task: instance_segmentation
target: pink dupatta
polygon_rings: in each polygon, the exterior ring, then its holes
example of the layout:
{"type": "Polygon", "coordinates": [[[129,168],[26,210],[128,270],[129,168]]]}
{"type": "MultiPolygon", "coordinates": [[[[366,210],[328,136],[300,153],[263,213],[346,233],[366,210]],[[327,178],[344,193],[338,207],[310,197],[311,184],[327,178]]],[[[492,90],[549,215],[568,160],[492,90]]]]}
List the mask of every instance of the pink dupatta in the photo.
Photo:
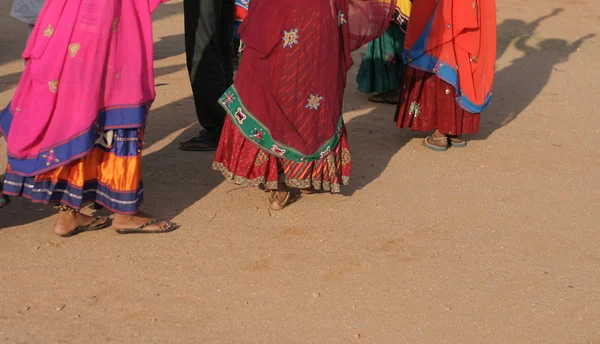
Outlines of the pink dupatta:
{"type": "Polygon", "coordinates": [[[33,176],[58,167],[86,155],[92,148],[99,132],[119,128],[140,128],[144,126],[149,107],[155,98],[151,12],[164,0],[113,0],[97,2],[85,0],[48,0],[42,10],[23,56],[27,60],[26,67],[12,101],[0,115],[0,128],[6,137],[9,161],[12,172],[26,176],[33,176]]]}

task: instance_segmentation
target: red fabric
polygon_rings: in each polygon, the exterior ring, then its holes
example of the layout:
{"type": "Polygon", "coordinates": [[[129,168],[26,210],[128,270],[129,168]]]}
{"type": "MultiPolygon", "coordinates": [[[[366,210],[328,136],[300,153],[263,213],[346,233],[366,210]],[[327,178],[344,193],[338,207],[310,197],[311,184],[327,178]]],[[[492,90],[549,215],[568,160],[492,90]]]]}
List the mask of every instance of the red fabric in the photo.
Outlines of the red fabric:
{"type": "Polygon", "coordinates": [[[410,52],[422,36],[427,35],[425,53],[438,61],[457,69],[459,79],[450,81],[456,83],[463,96],[476,105],[484,104],[491,92],[494,76],[494,68],[496,57],[496,9],[495,0],[420,0],[414,2],[405,43],[405,49],[410,52]],[[426,27],[430,20],[432,21],[431,30],[427,34],[426,27]]]}
{"type": "Polygon", "coordinates": [[[402,90],[395,120],[398,128],[409,128],[415,131],[432,131],[438,128],[441,133],[448,135],[473,134],[478,132],[480,121],[480,115],[470,113],[459,107],[455,100],[455,89],[450,85],[440,79],[434,74],[417,70],[411,67],[407,67],[404,73],[402,90]]]}
{"type": "Polygon", "coordinates": [[[240,36],[245,45],[244,53],[235,82],[241,100],[253,117],[268,129],[274,139],[307,155],[315,153],[335,135],[342,111],[342,104],[347,72],[352,63],[351,52],[384,32],[388,25],[395,5],[395,0],[304,0],[300,1],[282,0],[262,0],[251,3],[247,17],[240,28],[240,36]],[[286,44],[284,33],[297,32],[297,39],[286,44]],[[308,100],[314,96],[320,100],[317,108],[310,108],[308,100]]]}
{"type": "Polygon", "coordinates": [[[277,189],[278,180],[283,179],[289,187],[305,188],[311,187],[339,192],[341,185],[346,185],[350,175],[352,165],[345,128],[339,143],[327,158],[312,162],[300,163],[275,157],[260,149],[242,135],[229,117],[225,121],[220,143],[214,159],[213,168],[222,172],[226,178],[238,184],[252,186],[263,185],[268,189],[277,189]]]}

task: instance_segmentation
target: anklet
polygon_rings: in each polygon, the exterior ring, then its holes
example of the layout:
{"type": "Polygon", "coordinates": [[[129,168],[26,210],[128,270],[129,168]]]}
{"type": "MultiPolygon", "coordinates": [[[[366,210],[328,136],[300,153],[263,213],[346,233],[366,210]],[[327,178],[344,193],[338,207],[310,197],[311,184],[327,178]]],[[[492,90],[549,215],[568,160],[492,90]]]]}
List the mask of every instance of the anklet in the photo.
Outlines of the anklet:
{"type": "Polygon", "coordinates": [[[58,204],[60,205],[55,205],[54,208],[61,212],[63,211],[67,211],[74,212],[74,213],[78,212],[78,210],[74,208],[64,204],[58,204]]]}

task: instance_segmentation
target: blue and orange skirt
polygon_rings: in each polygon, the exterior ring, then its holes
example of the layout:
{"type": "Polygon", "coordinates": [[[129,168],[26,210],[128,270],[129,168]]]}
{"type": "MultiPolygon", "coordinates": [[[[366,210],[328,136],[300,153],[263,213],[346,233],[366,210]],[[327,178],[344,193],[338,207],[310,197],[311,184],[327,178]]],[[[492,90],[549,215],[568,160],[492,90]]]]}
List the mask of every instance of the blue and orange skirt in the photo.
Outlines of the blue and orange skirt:
{"type": "Polygon", "coordinates": [[[143,185],[141,177],[141,153],[143,133],[143,129],[120,129],[104,132],[100,135],[92,151],[84,157],[51,171],[35,176],[27,177],[15,174],[8,165],[2,186],[1,193],[7,196],[20,196],[30,199],[33,203],[58,204],[63,204],[76,209],[80,209],[90,202],[102,206],[113,212],[121,214],[136,214],[143,200],[143,185]]]}

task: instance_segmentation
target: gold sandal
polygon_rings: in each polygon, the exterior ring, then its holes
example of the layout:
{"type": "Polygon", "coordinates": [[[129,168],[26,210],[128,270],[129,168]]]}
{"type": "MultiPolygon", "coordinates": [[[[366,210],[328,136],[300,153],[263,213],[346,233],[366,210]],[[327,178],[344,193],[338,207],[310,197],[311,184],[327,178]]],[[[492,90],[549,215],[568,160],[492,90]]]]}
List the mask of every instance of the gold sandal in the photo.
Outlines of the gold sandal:
{"type": "Polygon", "coordinates": [[[271,190],[269,195],[270,209],[276,211],[282,210],[288,205],[289,205],[291,197],[291,193],[290,192],[286,192],[286,196],[284,200],[280,201],[277,196],[277,190],[271,190]],[[273,202],[275,202],[282,208],[278,209],[274,209],[272,206],[273,202]]]}

